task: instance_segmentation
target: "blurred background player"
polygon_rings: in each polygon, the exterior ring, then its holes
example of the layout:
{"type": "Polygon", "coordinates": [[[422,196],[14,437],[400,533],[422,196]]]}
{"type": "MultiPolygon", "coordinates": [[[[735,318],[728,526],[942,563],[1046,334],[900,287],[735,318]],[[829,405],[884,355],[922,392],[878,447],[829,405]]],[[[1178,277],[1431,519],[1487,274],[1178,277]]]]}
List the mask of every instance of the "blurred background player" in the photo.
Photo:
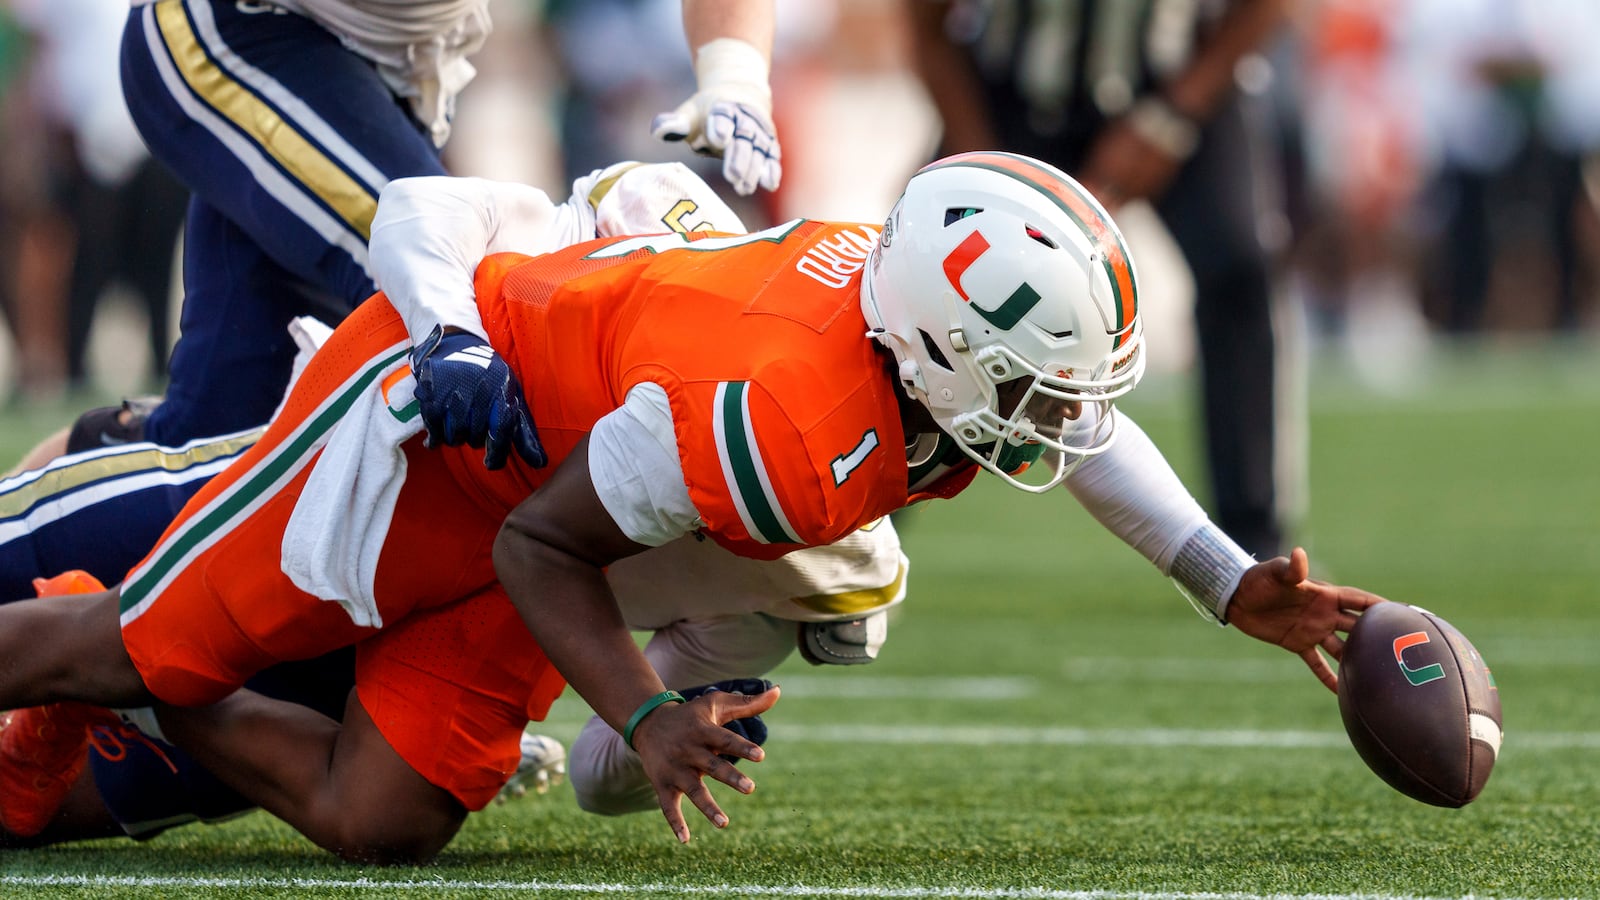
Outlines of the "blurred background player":
{"type": "Polygon", "coordinates": [[[1584,166],[1600,148],[1600,60],[1592,49],[1600,38],[1600,7],[1580,0],[1411,0],[1402,10],[1401,58],[1418,99],[1416,114],[1436,142],[1431,148],[1436,163],[1424,200],[1431,227],[1438,229],[1427,261],[1425,310],[1442,333],[1457,336],[1480,333],[1491,324],[1502,330],[1570,333],[1578,327],[1586,303],[1581,291],[1594,289],[1592,270],[1586,284],[1580,260],[1585,235],[1592,251],[1597,224],[1592,179],[1585,185],[1584,166]]]}
{"type": "Polygon", "coordinates": [[[909,0],[916,66],[942,118],[941,154],[996,146],[1043,159],[1074,175],[1114,213],[1124,204],[1145,199],[1160,214],[1193,274],[1207,466],[1217,524],[1257,559],[1272,558],[1285,548],[1285,503],[1292,491],[1282,489],[1277,371],[1281,361],[1274,324],[1276,256],[1286,240],[1269,106],[1258,96],[1266,78],[1260,53],[1284,23],[1288,0],[1234,0],[1222,3],[1152,4],[1112,0],[953,2],[909,0]],[[1255,93],[1240,88],[1240,76],[1254,80],[1255,93]]]}
{"type": "Polygon", "coordinates": [[[146,384],[159,385],[164,377],[172,333],[169,310],[175,252],[188,194],[165,167],[151,157],[127,111],[115,65],[121,32],[114,5],[102,0],[39,3],[25,0],[12,5],[33,28],[48,65],[41,74],[41,87],[56,112],[57,127],[51,131],[53,184],[74,233],[67,297],[66,355],[68,388],[80,392],[88,386],[87,350],[93,318],[103,294],[114,284],[130,290],[148,327],[146,384]]]}
{"type": "Polygon", "coordinates": [[[7,11],[16,17],[18,43],[0,53],[16,66],[17,87],[0,93],[6,119],[7,148],[0,155],[6,223],[0,227],[0,302],[18,340],[19,398],[36,404],[90,388],[87,352],[96,311],[107,288],[119,287],[138,305],[148,352],[140,376],[144,385],[158,385],[163,377],[171,335],[169,311],[173,257],[187,195],[183,189],[145,149],[122,100],[115,62],[124,8],[109,0],[66,0],[60,3],[14,0],[7,11]]]}

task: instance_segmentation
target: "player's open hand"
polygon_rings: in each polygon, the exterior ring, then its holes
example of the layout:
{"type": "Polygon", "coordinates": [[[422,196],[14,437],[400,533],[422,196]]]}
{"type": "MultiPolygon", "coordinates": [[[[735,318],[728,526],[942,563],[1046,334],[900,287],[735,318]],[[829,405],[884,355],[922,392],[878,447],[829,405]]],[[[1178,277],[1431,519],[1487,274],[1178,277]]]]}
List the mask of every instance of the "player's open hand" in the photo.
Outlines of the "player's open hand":
{"type": "Polygon", "coordinates": [[[753,792],[756,784],[724,757],[760,762],[764,757],[762,747],[723,726],[730,721],[757,716],[771,708],[779,700],[779,688],[775,687],[753,696],[723,691],[709,692],[687,703],[662,705],[643,718],[633,733],[634,748],[639,752],[645,772],[655,789],[661,809],[679,842],[688,843],[691,834],[681,808],[681,799],[687,797],[715,827],[724,828],[729,820],[702,780],[707,775],[745,794],[753,792]]]}
{"type": "Polygon", "coordinates": [[[1349,633],[1360,612],[1385,599],[1364,590],[1310,580],[1307,552],[1297,546],[1288,558],[1279,557],[1256,564],[1246,571],[1227,608],[1227,620],[1240,631],[1299,655],[1322,683],[1336,693],[1338,678],[1321,651],[1336,660],[1342,655],[1344,641],[1338,633],[1349,633]]]}

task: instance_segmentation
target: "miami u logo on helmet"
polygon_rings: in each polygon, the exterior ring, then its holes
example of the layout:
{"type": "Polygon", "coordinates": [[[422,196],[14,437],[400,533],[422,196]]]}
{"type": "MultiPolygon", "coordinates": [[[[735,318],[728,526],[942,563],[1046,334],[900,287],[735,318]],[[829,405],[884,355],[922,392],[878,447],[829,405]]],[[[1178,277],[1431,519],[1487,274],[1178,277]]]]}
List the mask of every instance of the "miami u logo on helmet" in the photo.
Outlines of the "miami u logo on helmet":
{"type": "Polygon", "coordinates": [[[943,270],[948,280],[962,300],[968,303],[986,321],[1003,331],[1009,331],[1029,313],[1042,299],[1041,294],[1025,281],[996,309],[987,309],[972,301],[961,284],[961,277],[975,261],[992,247],[979,231],[975,230],[947,255],[943,263],[943,270]]]}

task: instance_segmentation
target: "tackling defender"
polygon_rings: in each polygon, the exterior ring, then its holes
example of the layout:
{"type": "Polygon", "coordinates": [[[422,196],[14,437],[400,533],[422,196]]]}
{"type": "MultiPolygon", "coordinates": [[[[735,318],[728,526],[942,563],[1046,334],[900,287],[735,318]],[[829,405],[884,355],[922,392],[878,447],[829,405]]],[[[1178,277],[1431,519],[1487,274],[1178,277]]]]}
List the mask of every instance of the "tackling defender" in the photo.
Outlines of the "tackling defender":
{"type": "MultiPolygon", "coordinates": [[[[227,0],[134,0],[123,33],[120,70],[129,112],[151,151],[192,193],[185,226],[181,335],[172,355],[165,403],[91,410],[74,425],[70,450],[147,437],[165,446],[262,425],[285,386],[294,349],[284,335],[290,319],[305,314],[336,322],[376,291],[366,246],[379,193],[395,177],[445,174],[439,155],[449,134],[456,96],[476,74],[468,59],[481,48],[491,29],[488,0],[425,0],[371,3],[337,0],[234,2],[227,0]]],[[[741,194],[778,187],[782,158],[771,117],[770,58],[776,12],[772,0],[682,0],[683,25],[697,74],[697,93],[649,126],[657,136],[723,159],[723,175],[741,194]]]]}
{"type": "Polygon", "coordinates": [[[942,160],[914,175],[885,227],[800,221],[752,235],[687,241],[675,236],[599,241],[540,257],[488,256],[472,280],[431,278],[450,239],[417,218],[372,254],[394,252],[380,295],[347,319],[311,363],[263,439],[200,492],[121,588],[74,602],[26,601],[0,609],[0,702],[31,704],[69,698],[124,706],[159,700],[160,724],[245,793],[322,845],[353,859],[412,860],[430,857],[497,787],[520,730],[567,681],[637,751],[673,833],[686,842],[685,795],[719,828],[728,820],[701,780],[707,775],[747,793],[755,784],[723,757],[761,760],[761,749],[720,726],[771,707],[777,691],[742,699],[714,693],[687,703],[664,686],[631,639],[602,573],[609,564],[692,533],[755,559],[831,543],[910,501],[959,494],[981,469],[1036,493],[1063,483],[1106,525],[1170,573],[1211,613],[1301,656],[1328,687],[1335,679],[1319,648],[1336,657],[1354,617],[1381,597],[1308,580],[1305,552],[1256,564],[1212,526],[1144,435],[1112,403],[1136,384],[1144,364],[1134,273],[1117,229],[1096,202],[1059,170],[1011,154],[977,153],[942,160]],[[525,386],[547,469],[516,457],[490,471],[462,447],[426,448],[413,412],[444,326],[477,336],[488,350],[471,354],[525,386]],[[355,645],[357,689],[339,728],[235,688],[263,665],[355,645]],[[440,330],[413,355],[413,337],[430,317],[440,330]]]}

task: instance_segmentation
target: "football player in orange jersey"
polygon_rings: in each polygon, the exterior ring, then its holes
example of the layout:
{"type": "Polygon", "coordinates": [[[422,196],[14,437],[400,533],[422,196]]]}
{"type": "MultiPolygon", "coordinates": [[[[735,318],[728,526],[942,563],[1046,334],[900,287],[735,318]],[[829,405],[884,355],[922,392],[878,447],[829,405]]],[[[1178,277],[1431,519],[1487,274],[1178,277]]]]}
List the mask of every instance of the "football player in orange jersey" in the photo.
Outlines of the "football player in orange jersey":
{"type": "MultiPolygon", "coordinates": [[[[1144,435],[1112,403],[1136,384],[1144,366],[1135,274],[1119,232],[1096,201],[1060,171],[1015,154],[971,153],[938,161],[914,175],[884,228],[798,220],[758,234],[688,240],[676,235],[598,241],[532,259],[503,253],[439,278],[449,236],[428,235],[431,217],[399,217],[374,230],[373,259],[384,294],[363,305],[315,356],[265,437],[192,499],[157,547],[117,589],[77,600],[23,601],[0,609],[0,707],[73,699],[114,706],[155,705],[160,728],[248,795],[326,848],[358,860],[426,860],[500,787],[526,718],[537,719],[566,682],[637,752],[672,831],[687,842],[684,796],[719,828],[729,821],[701,779],[708,775],[747,794],[755,783],[727,759],[761,760],[762,748],[720,726],[770,708],[778,695],[708,694],[688,703],[664,685],[633,642],[602,574],[609,564],[694,532],[761,559],[832,541],[914,500],[958,494],[981,468],[1034,493],[1065,482],[1076,498],[1217,618],[1301,656],[1325,685],[1355,617],[1381,597],[1310,580],[1305,551],[1256,564],[1211,524],[1144,435]],[[491,471],[467,447],[426,448],[413,397],[430,363],[412,339],[434,327],[478,335],[491,350],[473,355],[516,376],[550,465],[536,469],[518,455],[491,471]],[[262,666],[354,644],[357,683],[341,727],[235,688],[262,666]]],[[[379,206],[394,208],[415,185],[396,182],[379,206]]]]}
{"type": "MultiPolygon", "coordinates": [[[[886,609],[903,598],[907,564],[892,523],[884,519],[832,545],[768,561],[742,559],[711,544],[686,538],[611,566],[607,574],[629,627],[653,633],[644,653],[665,682],[691,696],[710,687],[757,694],[759,678],[798,648],[814,664],[870,663],[887,634],[886,609]]],[[[121,723],[63,704],[10,713],[0,725],[0,842],[50,843],[126,833],[142,840],[187,821],[228,819],[254,807],[173,746],[121,723]],[[75,782],[76,766],[87,756],[90,764],[75,782]]],[[[130,443],[57,459],[39,471],[0,482],[0,598],[19,597],[35,587],[40,569],[90,568],[109,580],[126,572],[157,540],[165,524],[206,479],[261,436],[260,429],[171,448],[130,443]]],[[[740,220],[705,183],[682,165],[621,163],[576,180],[571,199],[559,206],[534,187],[459,179],[440,182],[456,190],[431,203],[423,196],[390,203],[390,218],[448,219],[459,259],[478,259],[493,245],[555,248],[598,236],[668,230],[746,231],[740,220]]],[[[620,736],[602,723],[588,727],[569,760],[559,742],[524,734],[518,772],[502,792],[532,786],[567,762],[578,801],[586,810],[616,814],[655,806],[650,784],[620,736]]],[[[253,689],[339,717],[353,678],[350,652],[270,668],[248,682],[253,689]]],[[[331,329],[308,319],[292,327],[299,371],[331,329]]],[[[46,580],[47,595],[101,591],[105,588],[81,571],[46,580]]],[[[759,717],[728,723],[749,738],[766,729],[759,717]]]]}

